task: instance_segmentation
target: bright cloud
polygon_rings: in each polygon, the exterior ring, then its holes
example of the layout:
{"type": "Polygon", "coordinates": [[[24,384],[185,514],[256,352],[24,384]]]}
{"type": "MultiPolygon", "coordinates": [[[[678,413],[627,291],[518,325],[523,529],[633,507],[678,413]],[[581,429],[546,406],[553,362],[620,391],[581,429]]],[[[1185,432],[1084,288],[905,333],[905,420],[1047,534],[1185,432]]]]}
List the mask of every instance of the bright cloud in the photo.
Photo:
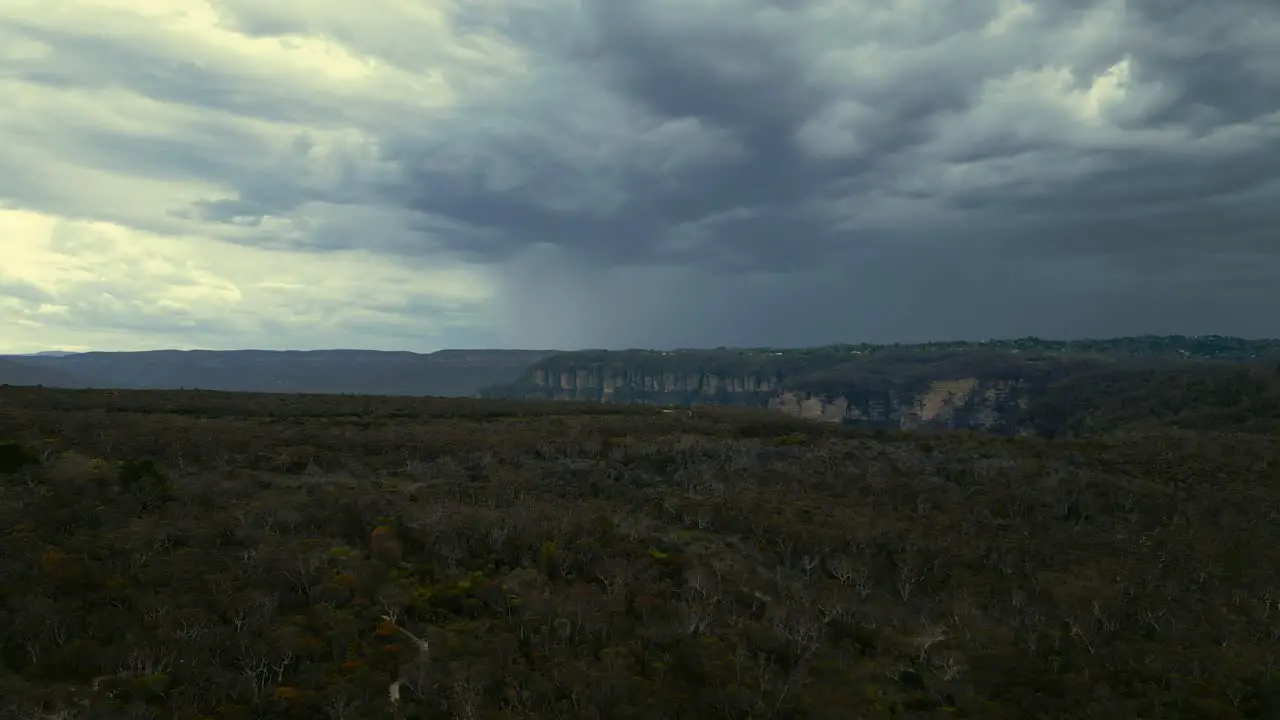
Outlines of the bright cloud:
{"type": "Polygon", "coordinates": [[[46,348],[121,347],[237,347],[250,337],[260,346],[286,348],[296,343],[314,343],[338,333],[381,347],[430,347],[452,328],[483,322],[492,291],[483,277],[465,268],[403,268],[363,252],[344,250],[326,256],[249,247],[198,236],[163,235],[103,222],[58,219],[29,211],[0,210],[0,237],[6,238],[6,263],[0,270],[0,325],[18,328],[7,340],[20,352],[46,348]],[[409,319],[400,312],[407,307],[430,313],[409,319]]]}

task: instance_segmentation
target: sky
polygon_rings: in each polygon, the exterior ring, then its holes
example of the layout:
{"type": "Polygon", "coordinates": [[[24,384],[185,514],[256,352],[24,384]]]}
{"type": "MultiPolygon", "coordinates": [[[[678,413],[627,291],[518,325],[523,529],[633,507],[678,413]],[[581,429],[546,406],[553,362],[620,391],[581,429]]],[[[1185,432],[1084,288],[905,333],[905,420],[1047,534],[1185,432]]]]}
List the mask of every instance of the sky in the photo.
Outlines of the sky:
{"type": "Polygon", "coordinates": [[[781,346],[1036,336],[1062,338],[1146,334],[1280,335],[1280,5],[1271,0],[1210,3],[1174,0],[490,0],[4,0],[0,19],[0,351],[359,347],[377,349],[781,346]]]}

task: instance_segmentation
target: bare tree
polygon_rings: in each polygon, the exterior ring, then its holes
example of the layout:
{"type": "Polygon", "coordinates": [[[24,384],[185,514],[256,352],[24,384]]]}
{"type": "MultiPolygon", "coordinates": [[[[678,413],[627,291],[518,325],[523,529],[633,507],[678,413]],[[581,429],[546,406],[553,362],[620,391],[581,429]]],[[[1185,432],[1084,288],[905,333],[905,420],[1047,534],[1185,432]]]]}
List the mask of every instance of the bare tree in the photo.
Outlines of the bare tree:
{"type": "Polygon", "coordinates": [[[384,602],[384,613],[381,619],[410,640],[418,650],[412,660],[401,664],[396,679],[388,686],[388,698],[392,706],[393,712],[398,719],[401,715],[400,704],[402,687],[409,686],[421,695],[425,681],[425,672],[430,660],[430,649],[428,641],[419,637],[397,623],[398,610],[384,602]]]}
{"type": "Polygon", "coordinates": [[[902,601],[906,602],[909,598],[912,591],[918,582],[922,579],[922,575],[911,566],[906,564],[899,565],[899,573],[896,586],[902,601]]]}
{"type": "Polygon", "coordinates": [[[945,627],[930,626],[925,627],[923,632],[915,638],[914,645],[917,655],[917,661],[922,662],[926,659],[930,648],[936,643],[947,639],[950,636],[945,627]]]}

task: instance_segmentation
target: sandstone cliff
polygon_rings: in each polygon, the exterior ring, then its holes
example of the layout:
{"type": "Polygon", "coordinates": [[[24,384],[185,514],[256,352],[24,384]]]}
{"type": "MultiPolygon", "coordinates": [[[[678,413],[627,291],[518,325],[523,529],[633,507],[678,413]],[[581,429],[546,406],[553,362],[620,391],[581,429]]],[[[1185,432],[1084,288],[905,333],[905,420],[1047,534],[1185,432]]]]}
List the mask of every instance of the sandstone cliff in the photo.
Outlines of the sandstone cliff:
{"type": "Polygon", "coordinates": [[[786,353],[768,354],[618,353],[593,355],[566,353],[535,364],[520,383],[486,392],[488,396],[670,405],[721,405],[770,408],[808,419],[873,427],[898,428],[977,428],[1008,433],[1018,433],[1018,419],[1035,387],[1044,381],[1034,376],[1008,377],[999,364],[989,363],[982,373],[957,372],[957,368],[901,367],[887,374],[879,364],[861,362],[852,367],[840,365],[849,362],[848,354],[817,359],[812,356],[787,357],[786,353]]]}
{"type": "Polygon", "coordinates": [[[1026,380],[981,379],[976,377],[934,380],[922,388],[851,388],[838,394],[786,388],[783,377],[757,374],[730,376],[704,372],[678,372],[648,373],[592,367],[554,372],[536,368],[529,373],[530,390],[524,397],[606,402],[633,402],[668,405],[696,405],[705,404],[771,408],[807,419],[873,427],[911,428],[928,427],[970,428],[1017,433],[1017,417],[1027,406],[1033,386],[1026,380]]]}
{"type": "Polygon", "coordinates": [[[667,351],[582,351],[552,355],[532,366],[518,383],[487,389],[484,396],[671,405],[722,405],[769,408],[812,420],[876,428],[931,428],[978,429],[1006,434],[1044,433],[1045,408],[1036,406],[1039,399],[1052,396],[1054,405],[1063,405],[1065,380],[1112,367],[1183,366],[1189,362],[1248,363],[1262,356],[1280,357],[1280,342],[1214,337],[1189,338],[1173,336],[1063,342],[1028,339],[979,343],[941,343],[911,346],[846,345],[795,350],[735,349],[667,351]]]}
{"type": "Polygon", "coordinates": [[[1028,406],[1035,387],[1027,380],[982,379],[969,377],[965,378],[932,381],[922,390],[914,392],[889,390],[878,392],[851,390],[841,394],[832,395],[803,391],[783,391],[770,398],[766,406],[806,419],[849,424],[908,429],[923,427],[968,428],[1014,433],[1021,432],[1020,418],[1028,406]]]}
{"type": "Polygon", "coordinates": [[[625,367],[613,367],[597,364],[561,370],[536,366],[530,370],[527,378],[531,386],[545,392],[537,393],[556,398],[601,401],[636,401],[681,403],[703,399],[746,400],[746,395],[769,395],[778,389],[781,380],[777,375],[756,373],[728,375],[700,370],[694,371],[665,370],[651,371],[625,367]]]}

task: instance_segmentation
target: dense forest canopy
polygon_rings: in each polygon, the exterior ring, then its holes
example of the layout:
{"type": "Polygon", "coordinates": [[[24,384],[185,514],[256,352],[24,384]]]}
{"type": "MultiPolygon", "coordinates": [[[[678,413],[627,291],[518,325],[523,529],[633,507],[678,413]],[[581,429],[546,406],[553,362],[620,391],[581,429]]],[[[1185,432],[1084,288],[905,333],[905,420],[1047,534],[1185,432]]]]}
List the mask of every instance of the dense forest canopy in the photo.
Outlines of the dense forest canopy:
{"type": "Polygon", "coordinates": [[[699,408],[690,413],[598,404],[217,393],[0,389],[0,652],[0,713],[20,717],[185,718],[851,718],[1279,718],[1280,435],[1153,425],[1121,435],[1054,441],[963,433],[866,432],[737,408],[699,408]]]}

